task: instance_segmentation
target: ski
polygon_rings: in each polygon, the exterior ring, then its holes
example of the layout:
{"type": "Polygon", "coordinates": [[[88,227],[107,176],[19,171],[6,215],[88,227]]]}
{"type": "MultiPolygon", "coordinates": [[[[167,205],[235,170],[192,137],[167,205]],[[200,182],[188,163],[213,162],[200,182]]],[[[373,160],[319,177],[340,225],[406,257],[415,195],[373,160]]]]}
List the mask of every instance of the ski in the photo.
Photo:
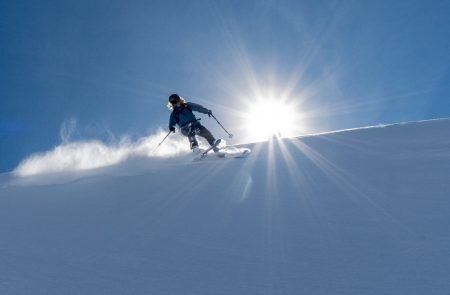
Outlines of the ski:
{"type": "Polygon", "coordinates": [[[240,148],[233,146],[226,146],[221,148],[220,148],[218,152],[214,154],[219,157],[230,158],[244,158],[248,156],[251,152],[251,149],[247,148],[240,148]]]}
{"type": "Polygon", "coordinates": [[[201,153],[201,154],[200,158],[205,158],[209,151],[210,151],[217,147],[221,142],[222,140],[220,139],[218,140],[211,146],[201,153]]]}
{"type": "MultiPolygon", "coordinates": [[[[233,146],[223,146],[225,147],[221,147],[213,154],[215,157],[222,158],[244,158],[248,156],[251,153],[251,149],[247,148],[240,148],[233,146]]],[[[212,147],[202,152],[198,160],[204,159],[208,156],[208,152],[212,149],[214,149],[214,147],[212,147]]]]}

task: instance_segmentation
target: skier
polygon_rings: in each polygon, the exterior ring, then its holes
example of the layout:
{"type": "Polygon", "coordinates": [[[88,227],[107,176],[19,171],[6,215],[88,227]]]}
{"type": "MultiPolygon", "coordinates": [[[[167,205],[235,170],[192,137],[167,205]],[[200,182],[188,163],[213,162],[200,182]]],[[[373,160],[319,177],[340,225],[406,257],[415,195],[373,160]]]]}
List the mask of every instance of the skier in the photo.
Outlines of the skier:
{"type": "Polygon", "coordinates": [[[175,126],[178,125],[182,134],[188,138],[191,150],[195,153],[201,153],[195,136],[198,135],[206,139],[215,152],[219,151],[218,145],[221,141],[220,139],[216,140],[209,130],[200,124],[199,119],[197,119],[193,113],[194,111],[206,114],[210,117],[212,116],[212,111],[207,109],[201,105],[195,103],[187,102],[177,94],[173,94],[169,96],[169,101],[167,106],[171,111],[169,123],[169,129],[171,132],[175,132],[175,126]]]}

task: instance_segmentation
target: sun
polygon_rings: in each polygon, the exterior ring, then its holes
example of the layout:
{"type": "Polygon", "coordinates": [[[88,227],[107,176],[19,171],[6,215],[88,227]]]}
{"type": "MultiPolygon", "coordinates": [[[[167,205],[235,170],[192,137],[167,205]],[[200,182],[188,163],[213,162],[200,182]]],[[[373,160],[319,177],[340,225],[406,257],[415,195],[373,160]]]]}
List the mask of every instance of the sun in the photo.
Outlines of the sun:
{"type": "Polygon", "coordinates": [[[288,103],[282,99],[277,100],[272,98],[262,98],[253,102],[249,107],[248,111],[245,115],[245,125],[249,138],[259,141],[262,140],[266,140],[273,137],[284,137],[295,136],[298,124],[299,114],[295,109],[294,105],[288,103]]]}

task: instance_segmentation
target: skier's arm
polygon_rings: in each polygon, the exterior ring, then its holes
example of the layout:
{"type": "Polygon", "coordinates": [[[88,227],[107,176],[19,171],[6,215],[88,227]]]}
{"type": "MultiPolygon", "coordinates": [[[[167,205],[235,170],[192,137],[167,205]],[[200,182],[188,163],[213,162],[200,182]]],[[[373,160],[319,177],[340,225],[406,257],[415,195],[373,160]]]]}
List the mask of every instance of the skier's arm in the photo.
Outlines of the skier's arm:
{"type": "Polygon", "coordinates": [[[175,132],[176,119],[174,113],[171,113],[169,123],[169,130],[173,132],[175,132]]]}
{"type": "Polygon", "coordinates": [[[196,111],[201,113],[208,114],[208,116],[211,112],[211,110],[207,109],[201,105],[199,104],[188,102],[187,105],[194,111],[196,111]]]}

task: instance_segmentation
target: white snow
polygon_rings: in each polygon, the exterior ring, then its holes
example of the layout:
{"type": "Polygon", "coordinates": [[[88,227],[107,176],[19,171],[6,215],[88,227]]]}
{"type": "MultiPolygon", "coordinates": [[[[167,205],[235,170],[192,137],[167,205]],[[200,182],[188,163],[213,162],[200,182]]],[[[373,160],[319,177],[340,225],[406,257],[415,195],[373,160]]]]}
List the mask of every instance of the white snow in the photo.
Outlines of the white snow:
{"type": "Polygon", "coordinates": [[[299,294],[450,294],[450,120],[431,121],[352,130],[292,139],[281,139],[249,145],[253,152],[246,159],[216,159],[194,162],[186,155],[174,155],[170,158],[139,155],[109,167],[101,166],[94,170],[42,170],[29,177],[16,174],[0,175],[0,295],[119,294],[299,294]]]}
{"type": "Polygon", "coordinates": [[[164,138],[166,134],[163,130],[158,133],[141,138],[135,142],[127,138],[121,139],[118,143],[112,144],[107,144],[98,140],[82,141],[77,141],[73,142],[66,140],[52,150],[44,153],[39,153],[32,155],[19,164],[13,173],[19,176],[25,176],[83,171],[115,165],[134,157],[170,157],[177,156],[188,153],[189,149],[185,139],[179,134],[168,137],[160,148],[156,149],[158,145],[164,138]]]}

